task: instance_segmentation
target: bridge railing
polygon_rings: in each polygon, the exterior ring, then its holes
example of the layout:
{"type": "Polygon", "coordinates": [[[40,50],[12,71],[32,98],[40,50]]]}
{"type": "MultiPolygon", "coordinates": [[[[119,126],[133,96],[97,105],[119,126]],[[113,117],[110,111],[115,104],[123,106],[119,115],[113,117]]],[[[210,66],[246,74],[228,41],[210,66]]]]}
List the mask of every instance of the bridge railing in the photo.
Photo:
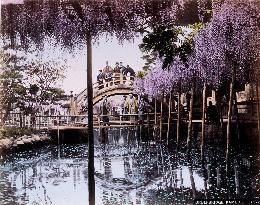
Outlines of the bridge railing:
{"type": "MultiPolygon", "coordinates": [[[[133,76],[125,76],[120,73],[115,73],[111,80],[103,80],[102,83],[98,82],[94,83],[93,86],[93,96],[94,98],[99,95],[106,92],[111,90],[112,89],[122,86],[130,87],[133,86],[134,78],[133,76]]],[[[72,100],[78,102],[75,104],[77,104],[82,101],[85,100],[87,95],[86,90],[85,90],[77,96],[76,99],[74,99],[72,100]]]]}
{"type": "MultiPolygon", "coordinates": [[[[58,126],[87,126],[88,122],[87,115],[40,115],[38,114],[34,115],[28,114],[30,115],[25,115],[21,113],[10,113],[4,124],[2,121],[4,113],[0,113],[1,124],[8,127],[28,127],[40,129],[57,127],[58,126]]],[[[140,120],[144,123],[157,123],[161,120],[165,122],[167,121],[168,112],[167,114],[158,112],[156,113],[148,113],[140,114],[136,113],[132,114],[116,114],[102,115],[94,114],[93,119],[94,125],[99,126],[107,123],[103,122],[104,117],[108,117],[111,124],[118,124],[120,125],[129,123],[133,124],[137,124],[140,120]]],[[[250,104],[249,108],[239,107],[240,119],[242,120],[246,120],[248,115],[252,117],[256,117],[255,109],[250,110],[250,104]]],[[[171,114],[171,122],[177,121],[177,111],[172,111],[171,114]]],[[[182,121],[188,121],[188,112],[181,112],[181,117],[182,121]]],[[[201,112],[198,111],[193,114],[199,115],[197,119],[201,119],[201,112]]]]}
{"type": "Polygon", "coordinates": [[[115,73],[113,77],[109,80],[104,79],[102,82],[103,83],[98,82],[94,83],[93,86],[94,93],[97,92],[102,92],[102,90],[111,89],[109,88],[114,87],[120,85],[124,85],[131,86],[133,85],[134,77],[132,76],[124,76],[123,74],[119,73],[115,73]]]}
{"type": "MultiPolygon", "coordinates": [[[[48,129],[55,128],[59,126],[87,126],[88,122],[86,115],[29,115],[24,115],[21,113],[11,113],[8,119],[3,126],[12,127],[23,127],[39,129],[48,129]]],[[[103,122],[104,117],[108,117],[111,124],[116,124],[120,125],[129,123],[136,124],[142,118],[146,122],[154,122],[155,117],[155,113],[147,113],[143,114],[116,114],[102,115],[94,114],[93,121],[95,126],[100,126],[107,123],[103,122]]],[[[157,119],[161,118],[160,117],[160,113],[157,113],[157,119]]]]}

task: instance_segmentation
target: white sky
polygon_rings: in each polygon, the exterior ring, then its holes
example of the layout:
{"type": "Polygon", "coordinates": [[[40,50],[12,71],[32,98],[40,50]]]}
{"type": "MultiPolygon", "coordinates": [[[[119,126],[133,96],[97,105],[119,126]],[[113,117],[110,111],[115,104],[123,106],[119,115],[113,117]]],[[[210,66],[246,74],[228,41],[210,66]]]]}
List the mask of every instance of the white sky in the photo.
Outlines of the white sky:
{"type": "MultiPolygon", "coordinates": [[[[107,42],[105,38],[99,40],[99,45],[94,44],[92,50],[93,64],[93,82],[95,82],[98,71],[100,68],[104,68],[106,60],[108,60],[110,66],[114,67],[116,62],[120,62],[122,61],[125,66],[128,64],[135,70],[141,70],[144,62],[141,58],[142,54],[138,46],[141,42],[141,38],[136,38],[133,43],[127,42],[126,41],[123,45],[119,45],[117,40],[113,39],[107,42]]],[[[82,50],[82,54],[79,54],[74,57],[68,54],[68,58],[67,62],[69,66],[67,70],[66,77],[63,82],[63,87],[66,93],[73,90],[75,94],[79,92],[86,88],[87,81],[86,64],[86,51],[82,50]]]]}
{"type": "Polygon", "coordinates": [[[23,3],[23,0],[0,0],[0,1],[2,5],[5,4],[13,3],[14,4],[19,4],[23,3]]]}

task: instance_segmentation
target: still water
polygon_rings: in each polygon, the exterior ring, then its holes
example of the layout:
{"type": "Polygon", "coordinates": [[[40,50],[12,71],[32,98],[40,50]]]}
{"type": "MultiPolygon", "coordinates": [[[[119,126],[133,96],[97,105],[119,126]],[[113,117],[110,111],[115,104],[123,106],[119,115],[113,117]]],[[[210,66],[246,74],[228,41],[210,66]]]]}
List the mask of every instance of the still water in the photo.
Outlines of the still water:
{"type": "MultiPolygon", "coordinates": [[[[235,152],[231,158],[228,172],[226,171],[225,150],[220,146],[215,145],[207,149],[205,163],[201,163],[198,146],[195,145],[191,153],[191,159],[187,158],[185,152],[167,148],[164,143],[146,142],[139,142],[135,128],[127,129],[108,129],[108,142],[100,144],[99,135],[99,130],[95,130],[95,156],[96,204],[119,204],[193,204],[193,199],[215,198],[237,199],[259,198],[259,155],[239,147],[239,152],[235,152]]],[[[50,145],[34,150],[20,151],[2,159],[0,166],[0,205],[6,205],[26,204],[33,205],[88,205],[88,199],[87,144],[64,144],[60,146],[50,145]]]]}

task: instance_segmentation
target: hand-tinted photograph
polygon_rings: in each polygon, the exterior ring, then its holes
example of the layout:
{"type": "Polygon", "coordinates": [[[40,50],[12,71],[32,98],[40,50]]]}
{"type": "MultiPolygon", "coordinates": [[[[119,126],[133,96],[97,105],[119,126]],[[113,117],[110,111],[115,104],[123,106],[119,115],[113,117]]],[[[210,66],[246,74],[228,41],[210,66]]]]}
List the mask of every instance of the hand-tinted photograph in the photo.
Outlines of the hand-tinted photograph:
{"type": "Polygon", "coordinates": [[[260,37],[260,0],[0,0],[0,191],[0,205],[195,205],[204,204],[255,205],[260,204],[260,37]]]}

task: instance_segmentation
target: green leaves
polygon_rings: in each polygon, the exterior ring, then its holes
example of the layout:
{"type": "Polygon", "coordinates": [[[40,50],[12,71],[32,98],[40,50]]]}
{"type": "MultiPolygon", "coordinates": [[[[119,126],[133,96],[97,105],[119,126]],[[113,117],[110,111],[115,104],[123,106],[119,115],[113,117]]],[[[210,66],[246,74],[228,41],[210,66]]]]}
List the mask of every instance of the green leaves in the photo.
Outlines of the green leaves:
{"type": "Polygon", "coordinates": [[[202,23],[196,23],[190,26],[189,30],[193,30],[187,35],[185,29],[178,27],[174,27],[170,29],[165,27],[160,26],[153,31],[144,36],[143,41],[139,46],[141,50],[144,54],[143,59],[147,60],[145,67],[147,71],[149,66],[155,62],[156,56],[163,60],[163,68],[167,68],[174,61],[175,57],[179,57],[187,67],[188,58],[191,54],[193,50],[193,41],[194,37],[198,31],[204,26],[202,23]],[[179,41],[183,41],[180,44],[179,41]],[[182,40],[179,39],[182,38],[182,40]]]}
{"type": "Polygon", "coordinates": [[[14,50],[7,46],[1,53],[1,63],[2,71],[0,76],[2,87],[0,98],[1,109],[7,114],[15,108],[19,108],[29,114],[29,113],[33,114],[37,110],[39,106],[53,102],[58,101],[64,97],[64,91],[60,89],[55,87],[59,81],[63,76],[63,72],[65,69],[65,67],[56,62],[49,59],[47,63],[42,59],[37,57],[35,61],[31,56],[31,59],[27,59],[26,54],[18,50],[14,50]]]}
{"type": "MultiPolygon", "coordinates": [[[[176,54],[177,50],[177,46],[175,43],[177,40],[179,32],[179,29],[174,28],[172,29],[168,29],[162,26],[160,26],[157,28],[152,32],[143,37],[143,43],[139,45],[139,47],[143,53],[157,53],[160,59],[161,57],[164,61],[163,66],[165,69],[173,60],[173,58],[176,54]]],[[[150,60],[150,59],[146,57],[146,59],[150,60]]]]}

